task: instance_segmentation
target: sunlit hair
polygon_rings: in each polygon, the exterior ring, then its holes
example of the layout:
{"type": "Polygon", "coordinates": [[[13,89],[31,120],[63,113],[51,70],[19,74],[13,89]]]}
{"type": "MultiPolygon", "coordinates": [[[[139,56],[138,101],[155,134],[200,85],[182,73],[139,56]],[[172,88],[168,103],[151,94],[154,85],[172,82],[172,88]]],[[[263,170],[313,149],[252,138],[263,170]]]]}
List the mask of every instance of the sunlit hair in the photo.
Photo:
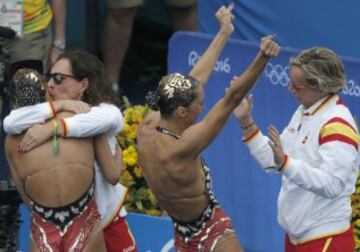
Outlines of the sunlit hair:
{"type": "Polygon", "coordinates": [[[82,96],[82,101],[86,102],[94,106],[98,105],[101,103],[115,103],[115,94],[112,88],[112,86],[105,73],[104,65],[102,63],[98,58],[91,54],[85,51],[79,50],[74,50],[63,53],[57,60],[67,59],[70,63],[72,73],[76,79],[81,80],[85,78],[89,79],[89,86],[82,96]]]}
{"type": "Polygon", "coordinates": [[[158,87],[156,91],[149,92],[145,99],[150,108],[154,110],[160,110],[161,114],[166,117],[171,115],[174,110],[179,107],[189,107],[194,100],[195,100],[201,85],[199,81],[194,78],[190,76],[185,76],[179,73],[174,73],[162,77],[159,83],[158,87]]]}
{"type": "Polygon", "coordinates": [[[343,64],[338,56],[332,51],[326,48],[318,47],[314,47],[303,51],[298,55],[290,59],[290,63],[291,65],[300,67],[305,73],[305,77],[308,83],[316,89],[329,93],[336,93],[340,92],[345,85],[346,81],[346,77],[343,64]]]}
{"type": "Polygon", "coordinates": [[[10,92],[10,101],[13,109],[19,108],[27,106],[35,105],[44,101],[45,101],[45,90],[44,92],[45,81],[40,73],[33,69],[26,68],[18,69],[11,79],[10,92]]]}

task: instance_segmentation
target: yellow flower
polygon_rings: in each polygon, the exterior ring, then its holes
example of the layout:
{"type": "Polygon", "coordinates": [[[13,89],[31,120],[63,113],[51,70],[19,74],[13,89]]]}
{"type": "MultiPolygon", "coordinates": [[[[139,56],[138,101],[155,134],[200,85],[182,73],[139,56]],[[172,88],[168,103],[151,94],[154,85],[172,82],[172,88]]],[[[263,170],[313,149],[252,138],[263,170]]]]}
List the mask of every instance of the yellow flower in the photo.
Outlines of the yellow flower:
{"type": "Polygon", "coordinates": [[[132,175],[128,172],[130,171],[125,170],[122,174],[120,178],[120,183],[125,186],[129,186],[132,185],[133,179],[132,175]]]}
{"type": "Polygon", "coordinates": [[[120,179],[120,183],[130,188],[129,189],[129,195],[125,204],[127,210],[131,211],[140,212],[152,215],[161,215],[165,212],[161,210],[155,197],[148,186],[143,175],[143,170],[137,165],[138,159],[138,154],[136,148],[136,135],[139,124],[142,122],[144,117],[149,110],[149,108],[141,105],[135,106],[131,106],[128,99],[125,96],[124,101],[126,108],[123,114],[125,123],[122,132],[117,136],[117,140],[123,149],[122,154],[122,160],[127,169],[123,173],[120,179]]]}
{"type": "Polygon", "coordinates": [[[124,163],[129,166],[134,166],[137,162],[137,157],[138,155],[134,146],[131,145],[124,150],[123,149],[122,155],[123,163],[124,163]]]}
{"type": "Polygon", "coordinates": [[[128,134],[131,130],[131,126],[127,123],[125,123],[123,128],[123,132],[126,134],[128,134]]]}
{"type": "Polygon", "coordinates": [[[136,165],[137,159],[132,157],[129,157],[125,159],[125,164],[129,166],[133,166],[136,165]]]}
{"type": "Polygon", "coordinates": [[[134,169],[135,176],[138,178],[142,177],[143,173],[142,169],[138,166],[137,165],[134,169]]]}

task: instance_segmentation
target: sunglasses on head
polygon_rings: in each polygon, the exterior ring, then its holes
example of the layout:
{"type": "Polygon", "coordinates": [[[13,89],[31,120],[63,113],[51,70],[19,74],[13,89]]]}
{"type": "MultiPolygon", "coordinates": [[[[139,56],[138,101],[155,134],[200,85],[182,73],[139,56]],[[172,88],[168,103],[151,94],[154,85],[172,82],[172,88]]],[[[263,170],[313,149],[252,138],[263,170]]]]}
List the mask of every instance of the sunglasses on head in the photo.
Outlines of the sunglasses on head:
{"type": "Polygon", "coordinates": [[[67,78],[72,78],[77,80],[78,78],[72,75],[65,74],[61,73],[50,73],[46,74],[46,80],[49,81],[52,79],[56,85],[58,85],[62,84],[63,80],[67,78]]]}

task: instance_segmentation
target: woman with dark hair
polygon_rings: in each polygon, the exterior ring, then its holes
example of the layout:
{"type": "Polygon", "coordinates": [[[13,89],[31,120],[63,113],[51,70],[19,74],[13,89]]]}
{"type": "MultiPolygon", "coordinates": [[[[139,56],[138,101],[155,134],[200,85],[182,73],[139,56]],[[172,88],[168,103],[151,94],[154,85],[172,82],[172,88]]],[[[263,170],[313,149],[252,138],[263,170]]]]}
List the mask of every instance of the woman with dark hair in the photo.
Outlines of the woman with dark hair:
{"type": "Polygon", "coordinates": [[[221,28],[208,48],[191,71],[187,77],[179,73],[170,74],[162,78],[156,91],[147,97],[148,103],[151,108],[160,112],[153,112],[146,117],[139,129],[137,136],[140,166],[144,169],[145,176],[149,185],[160,204],[167,212],[174,222],[175,234],[175,244],[177,251],[243,251],[231,223],[230,219],[220,207],[212,191],[210,171],[201,157],[201,152],[207,147],[223,128],[232,111],[254,84],[264,68],[270,57],[278,55],[279,49],[278,45],[272,41],[272,36],[263,37],[259,52],[246,71],[232,82],[223,98],[218,101],[207,115],[200,122],[196,123],[197,118],[203,109],[204,87],[221,52],[234,29],[232,23],[233,18],[231,13],[233,5],[222,7],[215,13],[221,28]]]}
{"type": "Polygon", "coordinates": [[[355,247],[353,231],[350,220],[352,211],[350,197],[354,191],[360,163],[360,154],[358,146],[360,142],[359,132],[355,120],[339,94],[346,83],[344,67],[339,57],[332,51],[326,48],[314,47],[303,51],[290,60],[290,79],[289,90],[300,105],[293,115],[289,123],[281,133],[272,125],[269,128],[269,138],[263,135],[257,126],[251,114],[252,110],[252,98],[246,99],[234,110],[234,114],[237,118],[244,133],[244,142],[249,148],[251,153],[260,164],[263,169],[272,170],[282,175],[282,184],[278,199],[278,222],[286,231],[285,252],[303,252],[332,251],[353,252],[355,247]]]}
{"type": "MultiPolygon", "coordinates": [[[[77,50],[64,53],[53,66],[48,76],[47,88],[48,102],[14,110],[4,119],[4,129],[9,134],[18,134],[28,129],[19,146],[19,151],[27,152],[51,138],[54,134],[52,124],[44,121],[55,116],[60,111],[71,111],[77,115],[71,117],[58,119],[58,137],[88,137],[100,134],[106,134],[113,155],[118,152],[116,136],[122,128],[124,123],[121,112],[114,104],[114,95],[110,83],[105,76],[103,65],[96,57],[86,52],[77,50]]],[[[102,173],[97,163],[95,163],[95,200],[99,210],[107,248],[108,251],[117,251],[122,250],[137,251],[133,237],[125,219],[126,211],[123,206],[127,189],[118,183],[121,172],[120,169],[102,173]]]]}
{"type": "MultiPolygon", "coordinates": [[[[69,63],[71,67],[72,77],[79,81],[86,79],[88,80],[88,86],[86,90],[81,94],[81,100],[87,103],[92,106],[96,106],[103,103],[115,104],[116,100],[115,98],[115,94],[110,83],[105,74],[102,62],[98,58],[93,55],[81,50],[74,50],[63,53],[58,59],[56,63],[61,63],[60,69],[64,64],[69,63]]],[[[50,74],[46,75],[49,81],[57,72],[56,71],[55,65],[50,74]]],[[[59,100],[59,97],[51,97],[55,100],[59,100]]],[[[70,77],[63,74],[63,78],[70,77]]],[[[49,92],[51,92],[51,87],[49,84],[49,92]]],[[[62,78],[59,75],[58,78],[62,78]]]]}

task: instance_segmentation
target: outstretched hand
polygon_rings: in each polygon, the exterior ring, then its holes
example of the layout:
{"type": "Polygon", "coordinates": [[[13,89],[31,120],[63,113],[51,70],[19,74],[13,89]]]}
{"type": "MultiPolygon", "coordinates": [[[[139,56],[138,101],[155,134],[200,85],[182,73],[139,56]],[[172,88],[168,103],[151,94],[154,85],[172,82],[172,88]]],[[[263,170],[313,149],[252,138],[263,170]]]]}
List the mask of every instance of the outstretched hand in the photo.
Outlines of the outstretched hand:
{"type": "Polygon", "coordinates": [[[269,58],[273,57],[278,56],[278,55],[280,51],[280,46],[272,39],[274,39],[274,35],[270,35],[263,37],[261,40],[260,48],[260,52],[264,57],[269,58]]]}
{"type": "Polygon", "coordinates": [[[232,22],[234,20],[234,16],[232,13],[233,7],[234,9],[234,4],[232,3],[230,3],[227,7],[223,6],[217,11],[215,15],[217,19],[220,26],[220,30],[224,31],[230,34],[233,33],[234,29],[234,26],[232,22]]]}

